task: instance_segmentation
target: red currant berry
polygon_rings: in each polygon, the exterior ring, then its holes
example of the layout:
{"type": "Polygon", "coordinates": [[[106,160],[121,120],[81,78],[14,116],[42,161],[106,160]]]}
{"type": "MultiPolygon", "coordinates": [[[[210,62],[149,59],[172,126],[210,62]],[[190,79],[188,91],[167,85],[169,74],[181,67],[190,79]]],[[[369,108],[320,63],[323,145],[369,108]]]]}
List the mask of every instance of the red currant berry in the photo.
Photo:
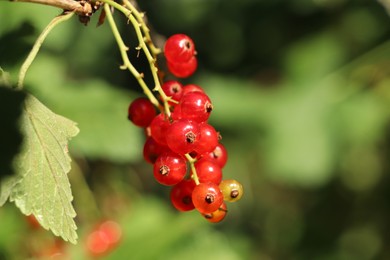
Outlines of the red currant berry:
{"type": "Polygon", "coordinates": [[[154,105],[146,98],[137,98],[129,105],[128,112],[128,119],[134,123],[136,125],[140,127],[147,127],[151,122],[156,115],[156,111],[154,105]]]}
{"type": "Polygon", "coordinates": [[[207,121],[213,108],[210,98],[204,93],[198,92],[190,92],[182,97],[180,101],[181,110],[181,114],[182,118],[187,118],[201,123],[207,121]]]}
{"type": "Polygon", "coordinates": [[[222,181],[219,186],[223,195],[225,201],[233,202],[237,201],[242,198],[243,192],[243,186],[238,181],[230,179],[228,179],[222,181]]]}
{"type": "MultiPolygon", "coordinates": [[[[161,85],[162,89],[167,96],[172,98],[173,100],[178,101],[181,99],[183,91],[182,92],[182,87],[183,87],[181,83],[177,81],[173,80],[168,80],[170,81],[166,81],[162,86],[161,85]]],[[[177,104],[174,102],[169,102],[169,104],[173,105],[177,104]]]]}
{"type": "Polygon", "coordinates": [[[145,142],[143,150],[143,156],[145,160],[146,161],[152,164],[155,162],[158,156],[169,149],[168,147],[160,144],[155,141],[152,137],[148,137],[145,142]]]}
{"type": "Polygon", "coordinates": [[[203,89],[199,86],[194,84],[190,84],[183,86],[182,91],[182,93],[183,97],[186,94],[190,92],[200,92],[205,93],[203,89]]]}
{"type": "Polygon", "coordinates": [[[109,251],[109,242],[106,236],[103,231],[98,230],[94,231],[88,235],[86,243],[87,251],[93,256],[101,256],[105,254],[109,251]]]}
{"type": "Polygon", "coordinates": [[[172,123],[167,130],[166,141],[168,146],[172,151],[183,155],[190,152],[194,150],[200,137],[200,132],[198,123],[191,120],[185,119],[181,119],[172,123]]]}
{"type": "Polygon", "coordinates": [[[195,163],[195,167],[199,182],[203,183],[207,183],[207,182],[211,183],[220,184],[220,183],[222,179],[222,171],[218,164],[209,160],[205,159],[200,159],[195,163]]]}
{"type": "Polygon", "coordinates": [[[186,78],[192,75],[196,70],[198,65],[197,59],[194,55],[189,61],[182,63],[176,63],[168,61],[167,62],[167,66],[170,72],[175,76],[179,78],[186,78]]]}
{"type": "Polygon", "coordinates": [[[206,158],[212,161],[216,161],[221,168],[221,169],[224,167],[227,161],[228,157],[227,151],[223,144],[219,143],[218,144],[213,151],[204,155],[203,158],[206,158]]]}
{"type": "Polygon", "coordinates": [[[212,223],[217,223],[222,221],[225,217],[227,213],[227,208],[226,203],[222,203],[221,207],[219,208],[215,211],[211,213],[203,214],[202,214],[206,220],[212,223]]]}
{"type": "Polygon", "coordinates": [[[188,179],[188,180],[184,179],[184,180],[180,182],[174,186],[173,187],[170,194],[170,198],[173,205],[177,210],[182,211],[189,211],[194,209],[194,206],[192,202],[192,193],[196,185],[194,181],[192,179],[188,179]]]}
{"type": "Polygon", "coordinates": [[[166,145],[166,131],[170,124],[169,125],[169,121],[166,117],[165,114],[161,113],[155,117],[150,124],[150,133],[152,138],[158,143],[162,145],[166,145]]]}
{"type": "Polygon", "coordinates": [[[121,238],[122,234],[122,230],[120,226],[117,222],[111,220],[107,220],[100,224],[99,229],[99,231],[103,232],[108,242],[111,249],[118,244],[121,238]]]}
{"type": "Polygon", "coordinates": [[[219,135],[214,128],[209,124],[205,122],[199,125],[200,129],[200,141],[199,139],[196,149],[195,147],[195,151],[198,155],[202,155],[206,153],[214,151],[214,150],[218,144],[219,139],[219,135]]]}
{"type": "Polygon", "coordinates": [[[164,54],[167,60],[171,62],[180,63],[186,62],[190,60],[195,54],[195,46],[191,38],[188,36],[184,34],[176,34],[171,36],[167,39],[167,40],[164,47],[164,54]]]}
{"type": "Polygon", "coordinates": [[[181,108],[179,104],[174,104],[176,105],[171,106],[171,119],[174,121],[181,119],[181,108]]]}
{"type": "Polygon", "coordinates": [[[211,213],[215,211],[222,205],[223,201],[223,196],[221,191],[220,190],[218,185],[214,183],[201,183],[195,187],[192,194],[192,200],[195,207],[200,213],[205,213],[203,214],[211,213]]]}
{"type": "Polygon", "coordinates": [[[178,183],[184,179],[187,170],[187,166],[186,161],[181,155],[169,151],[162,154],[155,160],[153,171],[155,179],[161,184],[169,186],[174,185],[178,183]]]}

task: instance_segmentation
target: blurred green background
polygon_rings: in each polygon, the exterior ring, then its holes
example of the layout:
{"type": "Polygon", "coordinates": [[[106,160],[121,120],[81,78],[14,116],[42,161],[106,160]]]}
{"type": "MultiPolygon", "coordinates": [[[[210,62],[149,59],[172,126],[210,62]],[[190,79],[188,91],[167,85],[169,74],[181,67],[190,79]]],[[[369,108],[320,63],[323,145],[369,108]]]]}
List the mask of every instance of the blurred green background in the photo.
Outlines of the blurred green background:
{"type": "MultiPolygon", "coordinates": [[[[156,42],[162,47],[165,37],[175,33],[186,33],[193,38],[198,52],[199,68],[195,75],[182,83],[197,83],[207,91],[215,106],[210,122],[223,134],[223,143],[228,148],[229,160],[224,169],[224,178],[235,178],[244,184],[245,194],[240,202],[228,205],[229,213],[222,223],[213,225],[201,218],[197,212],[177,213],[169,203],[169,189],[157,184],[152,177],[151,166],[142,161],[143,131],[126,121],[127,105],[136,97],[142,95],[136,82],[128,72],[119,70],[122,61],[107,23],[96,28],[97,16],[85,27],[75,19],[56,28],[48,38],[26,77],[26,90],[32,93],[52,110],[77,122],[81,132],[69,145],[75,163],[69,175],[73,189],[80,239],[78,246],[66,245],[65,250],[71,259],[89,259],[85,252],[85,239],[93,224],[103,217],[117,220],[123,228],[123,238],[119,247],[102,259],[243,259],[264,260],[295,259],[341,260],[390,259],[390,40],[390,20],[385,8],[378,1],[355,0],[149,0],[139,1],[140,9],[145,11],[156,42]]],[[[19,68],[39,33],[59,11],[54,8],[29,4],[0,2],[0,67],[11,74],[11,79],[16,80],[19,68]]],[[[53,239],[50,233],[31,229],[13,204],[7,203],[0,211],[0,259],[27,259],[35,251],[47,247],[53,239]]],[[[1,125],[1,158],[9,158],[3,163],[6,167],[20,142],[20,135],[13,136],[14,144],[5,144],[16,122],[22,98],[18,97],[12,102],[0,102],[3,117],[12,114],[10,121],[1,125]]],[[[148,73],[145,58],[137,56],[133,27],[116,11],[115,18],[130,49],[129,55],[139,70],[148,73]]]]}

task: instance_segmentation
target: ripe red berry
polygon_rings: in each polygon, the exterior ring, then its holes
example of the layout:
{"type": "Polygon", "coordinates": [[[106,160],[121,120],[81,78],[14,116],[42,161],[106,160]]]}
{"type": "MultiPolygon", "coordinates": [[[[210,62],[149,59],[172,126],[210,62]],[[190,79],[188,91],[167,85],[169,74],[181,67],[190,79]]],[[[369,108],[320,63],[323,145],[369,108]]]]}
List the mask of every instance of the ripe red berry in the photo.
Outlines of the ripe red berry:
{"type": "Polygon", "coordinates": [[[191,92],[203,92],[204,94],[204,90],[199,86],[194,84],[189,84],[182,87],[182,94],[183,96],[188,93],[191,92]]]}
{"type": "Polygon", "coordinates": [[[222,178],[222,171],[218,164],[209,160],[205,159],[200,159],[195,163],[195,167],[199,182],[204,183],[214,183],[218,185],[221,182],[222,178]]]}
{"type": "Polygon", "coordinates": [[[225,147],[222,143],[218,143],[218,144],[212,152],[208,153],[207,153],[202,157],[209,159],[209,160],[217,162],[221,169],[224,167],[227,161],[228,157],[227,151],[225,147]]]}
{"type": "Polygon", "coordinates": [[[177,63],[181,63],[189,61],[195,54],[195,46],[191,38],[188,36],[184,34],[176,34],[171,36],[167,39],[167,40],[164,47],[164,54],[167,60],[171,62],[177,63]]]}
{"type": "Polygon", "coordinates": [[[187,169],[186,160],[180,155],[171,151],[169,151],[160,155],[155,161],[153,171],[155,179],[161,184],[169,186],[174,185],[178,183],[184,179],[187,169]]]}
{"type": "Polygon", "coordinates": [[[99,229],[102,233],[103,232],[106,238],[109,243],[110,248],[112,248],[118,244],[121,238],[122,234],[122,230],[120,226],[117,222],[111,220],[107,220],[100,224],[99,229]]]}
{"type": "Polygon", "coordinates": [[[195,207],[200,213],[205,213],[203,214],[211,213],[215,211],[222,205],[223,201],[223,196],[221,191],[220,190],[218,185],[214,183],[201,183],[195,187],[192,194],[192,200],[195,207]]]}
{"type": "Polygon", "coordinates": [[[173,121],[181,119],[181,108],[179,104],[176,104],[171,106],[171,118],[173,121]]]}
{"type": "Polygon", "coordinates": [[[154,118],[150,124],[150,133],[152,138],[158,143],[162,145],[166,145],[166,129],[170,126],[168,118],[166,118],[165,114],[161,113],[154,118]]]}
{"type": "Polygon", "coordinates": [[[167,66],[170,72],[175,76],[179,78],[186,78],[192,75],[196,70],[198,65],[197,59],[194,55],[189,61],[181,63],[178,63],[167,61],[167,66]]]}
{"type": "Polygon", "coordinates": [[[166,141],[168,146],[172,151],[183,155],[192,152],[196,146],[198,141],[200,137],[200,131],[198,123],[188,119],[179,119],[171,124],[167,129],[166,141]]]}
{"type": "Polygon", "coordinates": [[[88,235],[86,243],[86,248],[89,254],[96,257],[101,256],[108,253],[110,244],[107,238],[103,232],[99,230],[94,231],[88,235]]]}
{"type": "MultiPolygon", "coordinates": [[[[171,80],[164,82],[161,87],[164,92],[167,96],[172,98],[173,100],[178,101],[181,99],[183,92],[182,87],[183,87],[181,83],[177,81],[173,80],[171,80]]],[[[174,105],[178,103],[173,102],[169,102],[169,104],[174,105]]]]}
{"type": "Polygon", "coordinates": [[[155,116],[156,115],[156,111],[154,105],[146,98],[137,98],[129,105],[128,112],[128,119],[134,123],[136,125],[140,127],[147,127],[151,122],[155,116]]]}
{"type": "Polygon", "coordinates": [[[200,124],[199,123],[200,131],[200,139],[195,149],[195,152],[199,155],[197,156],[202,155],[206,153],[214,151],[214,150],[218,144],[219,139],[219,135],[216,131],[214,127],[209,124],[205,122],[204,122],[200,124]]]}
{"type": "Polygon", "coordinates": [[[104,255],[106,254],[117,246],[120,240],[122,235],[122,231],[120,225],[114,221],[110,220],[106,220],[98,225],[88,236],[87,239],[86,244],[88,252],[95,257],[104,255]]]}
{"type": "Polygon", "coordinates": [[[181,114],[182,118],[187,118],[199,122],[199,123],[207,121],[213,108],[210,98],[204,93],[198,92],[190,92],[183,96],[180,102],[181,110],[181,114]]]}
{"type": "Polygon", "coordinates": [[[159,155],[168,150],[168,146],[164,146],[156,142],[152,137],[148,137],[145,142],[143,150],[143,156],[145,160],[146,161],[152,164],[154,164],[155,161],[159,155]]]}
{"type": "Polygon", "coordinates": [[[182,211],[189,211],[194,209],[195,208],[192,202],[192,193],[196,185],[194,181],[192,179],[188,179],[188,180],[184,179],[184,180],[180,182],[174,186],[173,187],[170,194],[170,198],[173,205],[177,210],[182,211]]]}
{"type": "Polygon", "coordinates": [[[211,213],[203,214],[202,214],[206,220],[212,223],[217,223],[222,221],[225,217],[227,213],[227,208],[226,203],[222,203],[222,205],[215,211],[211,213]]]}

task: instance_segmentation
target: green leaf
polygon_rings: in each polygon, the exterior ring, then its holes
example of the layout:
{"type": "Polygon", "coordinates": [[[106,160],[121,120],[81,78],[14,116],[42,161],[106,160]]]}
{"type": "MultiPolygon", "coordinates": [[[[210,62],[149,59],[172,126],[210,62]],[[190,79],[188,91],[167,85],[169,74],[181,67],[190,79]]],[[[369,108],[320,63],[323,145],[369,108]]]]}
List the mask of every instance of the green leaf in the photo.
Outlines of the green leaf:
{"type": "Polygon", "coordinates": [[[87,157],[94,160],[109,160],[113,162],[122,163],[134,162],[141,159],[140,151],[143,146],[144,135],[141,129],[131,124],[127,119],[127,111],[129,103],[136,97],[136,93],[121,89],[102,80],[97,78],[85,80],[68,78],[67,72],[63,62],[55,57],[40,52],[39,61],[32,66],[26,79],[26,85],[31,93],[39,93],[39,99],[57,112],[76,121],[79,127],[82,131],[72,143],[72,151],[74,156],[81,157],[87,157]],[[41,76],[42,74],[50,75],[50,81],[41,76]]]}
{"type": "Polygon", "coordinates": [[[8,199],[13,189],[16,185],[21,179],[19,176],[13,176],[11,177],[7,177],[3,179],[0,183],[0,206],[3,206],[8,199]]]}
{"type": "Polygon", "coordinates": [[[29,95],[26,100],[24,111],[21,122],[21,127],[25,136],[24,145],[21,153],[16,159],[15,166],[16,164],[18,176],[22,178],[15,186],[10,195],[10,200],[15,202],[15,203],[25,215],[34,214],[38,221],[44,228],[49,229],[57,236],[61,236],[64,240],[76,243],[77,235],[75,231],[77,228],[73,219],[76,215],[71,202],[73,199],[67,174],[71,168],[70,164],[71,160],[68,154],[68,140],[79,132],[74,122],[68,119],[53,113],[33,96],[29,95]]]}

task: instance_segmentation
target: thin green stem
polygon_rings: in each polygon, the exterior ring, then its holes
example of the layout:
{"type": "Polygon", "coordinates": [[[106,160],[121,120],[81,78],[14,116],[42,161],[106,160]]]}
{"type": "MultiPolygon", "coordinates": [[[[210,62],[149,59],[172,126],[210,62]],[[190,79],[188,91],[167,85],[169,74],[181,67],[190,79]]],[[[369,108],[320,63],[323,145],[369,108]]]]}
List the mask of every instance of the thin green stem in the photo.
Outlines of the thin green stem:
{"type": "MultiPolygon", "coordinates": [[[[171,98],[167,96],[164,92],[161,87],[160,80],[158,74],[158,69],[156,66],[156,60],[151,53],[146,44],[144,36],[141,30],[142,27],[147,27],[141,18],[139,22],[136,18],[131,10],[129,10],[130,7],[123,6],[111,0],[102,0],[105,4],[106,13],[107,13],[107,18],[111,17],[113,22],[112,16],[110,12],[108,12],[109,8],[106,6],[108,5],[113,7],[124,14],[128,18],[130,22],[133,26],[139,43],[138,49],[142,49],[148,61],[151,71],[152,76],[155,84],[153,91],[157,91],[161,97],[163,101],[165,115],[166,114],[169,118],[171,114],[168,102],[171,98]]],[[[113,28],[114,37],[117,39],[119,47],[121,51],[122,57],[125,62],[125,67],[128,60],[128,64],[129,63],[126,51],[127,51],[127,48],[124,44],[117,29],[115,33],[113,28]],[[122,40],[118,41],[119,37],[122,40]],[[126,47],[126,50],[122,47],[126,47]]],[[[144,91],[145,91],[144,82],[140,80],[138,71],[135,75],[132,71],[132,74],[136,77],[144,91]]],[[[112,27],[117,25],[109,20],[111,27],[112,27]]],[[[144,93],[150,98],[151,98],[148,93],[144,93]]],[[[129,1],[127,5],[132,5],[129,1]]],[[[150,101],[154,104],[154,99],[150,101]]],[[[134,10],[136,9],[132,7],[134,10]]]]}
{"type": "Polygon", "coordinates": [[[151,39],[150,35],[149,31],[150,32],[149,28],[147,27],[144,21],[144,13],[140,13],[134,6],[134,5],[129,2],[128,0],[125,0],[123,1],[125,5],[132,13],[140,24],[144,35],[144,41],[148,44],[149,48],[151,51],[153,56],[156,57],[161,51],[160,49],[156,47],[151,39]]]}
{"type": "MultiPolygon", "coordinates": [[[[157,107],[160,105],[158,101],[146,84],[143,78],[143,74],[139,73],[130,61],[127,54],[128,48],[125,44],[122,38],[118,29],[111,13],[110,7],[111,3],[105,3],[104,7],[106,14],[106,16],[114,36],[117,42],[122,59],[124,63],[121,67],[123,69],[128,69],[132,75],[136,78],[139,84],[150,101],[157,107]]],[[[113,6],[122,12],[126,12],[125,15],[130,15],[128,10],[114,2],[112,6],[113,6]]]]}
{"type": "Polygon", "coordinates": [[[196,184],[197,185],[201,184],[200,183],[195,167],[194,163],[196,162],[196,159],[192,158],[189,154],[185,154],[185,156],[190,165],[190,169],[192,174],[191,173],[191,178],[193,179],[196,184]]]}
{"type": "Polygon", "coordinates": [[[34,60],[39,50],[47,36],[51,31],[51,30],[59,24],[71,18],[74,14],[74,12],[66,12],[54,18],[53,19],[42,32],[39,36],[34,44],[32,49],[21,67],[19,74],[17,86],[16,88],[18,89],[22,89],[23,87],[24,81],[27,71],[34,60]]]}

